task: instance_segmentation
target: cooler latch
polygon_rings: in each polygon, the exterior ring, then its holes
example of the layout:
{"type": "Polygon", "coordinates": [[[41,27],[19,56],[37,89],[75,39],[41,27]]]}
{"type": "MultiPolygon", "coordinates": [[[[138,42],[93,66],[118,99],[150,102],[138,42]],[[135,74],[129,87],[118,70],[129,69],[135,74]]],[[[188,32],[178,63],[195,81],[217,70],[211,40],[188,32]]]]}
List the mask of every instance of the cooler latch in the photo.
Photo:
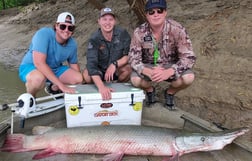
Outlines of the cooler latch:
{"type": "Polygon", "coordinates": [[[78,109],[82,109],[85,108],[81,106],[81,96],[78,96],[78,109]]]}
{"type": "Polygon", "coordinates": [[[128,105],[133,106],[135,105],[134,100],[134,94],[132,92],[131,97],[131,103],[128,105]]]}

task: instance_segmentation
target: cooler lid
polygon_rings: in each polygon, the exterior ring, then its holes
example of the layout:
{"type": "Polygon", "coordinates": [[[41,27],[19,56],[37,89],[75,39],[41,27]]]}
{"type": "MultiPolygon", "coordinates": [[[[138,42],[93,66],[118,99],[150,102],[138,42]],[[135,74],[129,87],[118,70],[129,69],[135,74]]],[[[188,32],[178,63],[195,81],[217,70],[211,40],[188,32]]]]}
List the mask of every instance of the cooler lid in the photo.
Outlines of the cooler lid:
{"type": "MultiPolygon", "coordinates": [[[[129,83],[106,83],[105,85],[114,89],[116,93],[117,92],[133,92],[142,91],[142,89],[137,88],[133,86],[129,83]]],[[[76,93],[80,94],[97,93],[98,93],[98,91],[97,87],[93,84],[86,84],[82,85],[75,85],[71,87],[74,87],[76,89],[76,93]]]]}
{"type": "MultiPolygon", "coordinates": [[[[134,97],[145,97],[143,90],[139,88],[137,88],[133,86],[129,83],[106,83],[105,85],[110,87],[114,89],[114,92],[112,92],[112,99],[119,98],[123,98],[128,97],[130,98],[131,93],[134,93],[134,97]]],[[[76,90],[76,93],[74,94],[65,94],[65,99],[69,99],[67,98],[73,96],[78,95],[82,95],[84,99],[94,100],[99,99],[101,99],[101,96],[99,92],[98,93],[98,88],[93,84],[85,84],[83,85],[71,85],[72,88],[73,86],[76,90]]]]}

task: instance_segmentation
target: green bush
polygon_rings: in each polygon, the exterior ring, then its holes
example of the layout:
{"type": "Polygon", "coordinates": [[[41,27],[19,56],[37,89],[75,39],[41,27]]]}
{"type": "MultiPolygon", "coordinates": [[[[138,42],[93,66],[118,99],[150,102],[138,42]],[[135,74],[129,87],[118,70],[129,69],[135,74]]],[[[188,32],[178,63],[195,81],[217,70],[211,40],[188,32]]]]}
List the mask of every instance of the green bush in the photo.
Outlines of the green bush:
{"type": "Polygon", "coordinates": [[[2,10],[15,7],[21,6],[25,6],[30,4],[34,2],[36,2],[41,3],[46,1],[48,0],[1,0],[0,5],[0,10],[2,10]]]}

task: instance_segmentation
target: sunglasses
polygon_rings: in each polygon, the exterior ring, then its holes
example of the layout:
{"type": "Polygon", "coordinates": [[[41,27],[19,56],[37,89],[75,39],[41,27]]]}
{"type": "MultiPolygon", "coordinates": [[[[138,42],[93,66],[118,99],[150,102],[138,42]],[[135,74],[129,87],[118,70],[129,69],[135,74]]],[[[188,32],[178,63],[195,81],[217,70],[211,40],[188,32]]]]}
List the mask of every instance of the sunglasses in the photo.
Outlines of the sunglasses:
{"type": "Polygon", "coordinates": [[[165,11],[163,10],[165,9],[159,8],[155,10],[152,9],[148,10],[147,9],[147,13],[150,15],[154,15],[156,13],[161,14],[165,11]]]}
{"type": "Polygon", "coordinates": [[[68,31],[73,32],[75,28],[75,26],[68,26],[64,24],[60,24],[59,27],[61,30],[65,30],[67,27],[68,31]]]}

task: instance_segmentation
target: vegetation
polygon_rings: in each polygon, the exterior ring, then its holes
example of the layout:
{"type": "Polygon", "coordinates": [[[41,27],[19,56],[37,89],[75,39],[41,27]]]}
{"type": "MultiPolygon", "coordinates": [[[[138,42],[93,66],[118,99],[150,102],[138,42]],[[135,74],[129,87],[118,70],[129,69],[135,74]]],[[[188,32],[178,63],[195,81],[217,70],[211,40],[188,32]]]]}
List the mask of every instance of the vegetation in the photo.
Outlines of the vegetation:
{"type": "Polygon", "coordinates": [[[15,7],[21,6],[25,6],[31,3],[36,2],[44,2],[48,0],[1,0],[0,6],[0,10],[2,10],[15,7]]]}

